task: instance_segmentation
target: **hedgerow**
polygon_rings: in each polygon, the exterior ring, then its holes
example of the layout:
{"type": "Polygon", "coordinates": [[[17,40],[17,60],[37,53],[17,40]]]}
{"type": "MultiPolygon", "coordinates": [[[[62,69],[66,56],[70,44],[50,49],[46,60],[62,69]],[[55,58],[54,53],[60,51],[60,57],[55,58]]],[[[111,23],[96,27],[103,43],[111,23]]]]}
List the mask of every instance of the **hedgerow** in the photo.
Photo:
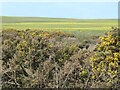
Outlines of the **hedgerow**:
{"type": "Polygon", "coordinates": [[[23,31],[13,30],[4,30],[2,36],[3,34],[2,47],[2,59],[3,63],[2,88],[73,88],[77,87],[82,88],[100,88],[102,87],[109,88],[111,87],[118,88],[119,80],[120,80],[119,75],[120,75],[119,71],[120,49],[120,38],[117,33],[117,31],[111,32],[107,35],[100,37],[101,41],[96,47],[97,48],[93,51],[89,50],[90,42],[88,41],[81,42],[75,37],[73,35],[62,32],[56,32],[36,31],[38,30],[33,31],[28,29],[28,30],[23,31]]]}

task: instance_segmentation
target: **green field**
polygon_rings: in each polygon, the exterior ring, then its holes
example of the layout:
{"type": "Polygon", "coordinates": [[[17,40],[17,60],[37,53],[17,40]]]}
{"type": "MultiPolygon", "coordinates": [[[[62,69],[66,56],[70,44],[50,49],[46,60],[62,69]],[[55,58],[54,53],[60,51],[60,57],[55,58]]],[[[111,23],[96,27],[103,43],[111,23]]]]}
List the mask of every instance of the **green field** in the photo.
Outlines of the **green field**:
{"type": "Polygon", "coordinates": [[[55,18],[39,17],[9,17],[3,16],[2,19],[2,26],[3,30],[8,29],[14,29],[21,30],[30,29],[35,30],[52,31],[60,31],[69,32],[81,38],[87,37],[88,39],[88,36],[99,35],[103,34],[103,33],[108,31],[111,30],[111,27],[115,27],[119,26],[117,24],[117,20],[115,19],[77,19],[61,18],[55,18]]]}

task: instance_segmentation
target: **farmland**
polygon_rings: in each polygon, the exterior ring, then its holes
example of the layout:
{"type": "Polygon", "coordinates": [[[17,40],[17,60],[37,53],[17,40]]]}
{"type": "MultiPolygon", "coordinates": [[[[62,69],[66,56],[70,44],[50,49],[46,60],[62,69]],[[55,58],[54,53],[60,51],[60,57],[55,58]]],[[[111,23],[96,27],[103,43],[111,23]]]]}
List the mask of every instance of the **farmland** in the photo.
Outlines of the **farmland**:
{"type": "Polygon", "coordinates": [[[7,29],[11,29],[24,30],[26,29],[39,30],[53,32],[58,32],[60,31],[69,33],[73,34],[80,39],[92,37],[90,36],[93,36],[101,35],[105,32],[109,31],[112,28],[110,27],[115,27],[119,26],[117,24],[117,20],[113,19],[78,19],[62,18],[55,18],[39,17],[4,17],[6,16],[2,17],[2,27],[4,30],[7,29]]]}

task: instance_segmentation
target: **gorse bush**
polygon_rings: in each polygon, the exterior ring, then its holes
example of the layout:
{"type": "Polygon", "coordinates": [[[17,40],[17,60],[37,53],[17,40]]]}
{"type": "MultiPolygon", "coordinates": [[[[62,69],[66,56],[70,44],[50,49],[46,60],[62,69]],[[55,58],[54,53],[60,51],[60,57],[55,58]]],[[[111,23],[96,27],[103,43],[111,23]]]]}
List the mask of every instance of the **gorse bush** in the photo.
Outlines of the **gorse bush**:
{"type": "MultiPolygon", "coordinates": [[[[79,45],[76,43],[71,42],[70,38],[71,39],[77,39],[72,36],[73,35],[66,34],[61,32],[51,33],[40,31],[33,31],[29,30],[23,31],[18,31],[14,30],[10,31],[9,30],[7,31],[3,31],[3,40],[2,45],[3,49],[3,58],[2,56],[3,64],[3,71],[4,69],[2,80],[3,81],[2,86],[4,88],[16,88],[14,87],[20,88],[29,87],[27,88],[34,87],[69,87],[69,83],[67,86],[69,75],[72,74],[75,68],[76,63],[75,62],[79,58],[81,57],[76,56],[80,50],[79,45]],[[76,57],[73,61],[73,56],[76,57]],[[63,84],[62,85],[62,80],[65,83],[63,84]],[[69,74],[70,69],[72,69],[70,73],[69,74]],[[71,65],[74,63],[75,63],[75,65],[71,65]]],[[[81,53],[85,53],[87,52],[82,52],[81,50],[81,53]]],[[[80,62],[85,62],[81,60],[80,62]]],[[[74,79],[74,75],[72,75],[73,77],[74,79]]],[[[81,67],[84,66],[83,64],[81,67]]],[[[84,56],[83,59],[85,58],[84,56]]]]}
{"type": "Polygon", "coordinates": [[[112,32],[105,36],[100,38],[101,39],[101,43],[97,45],[96,49],[93,51],[89,51],[90,42],[89,41],[85,41],[82,43],[75,37],[73,35],[62,32],[52,32],[25,30],[26,31],[9,30],[5,30],[7,31],[3,31],[2,38],[3,36],[2,45],[2,59],[3,63],[2,88],[73,88],[77,87],[82,88],[94,88],[96,85],[96,88],[107,87],[113,87],[112,84],[116,88],[120,79],[119,78],[119,72],[120,48],[120,44],[118,35],[116,31],[112,32]]]}
{"type": "Polygon", "coordinates": [[[100,37],[101,41],[101,43],[97,45],[96,50],[94,54],[91,59],[92,72],[93,72],[92,78],[97,82],[98,82],[102,83],[101,82],[105,83],[105,87],[119,87],[120,79],[120,71],[119,73],[120,68],[119,63],[120,65],[120,36],[118,36],[118,31],[116,30],[113,31],[108,33],[107,36],[100,37]]]}

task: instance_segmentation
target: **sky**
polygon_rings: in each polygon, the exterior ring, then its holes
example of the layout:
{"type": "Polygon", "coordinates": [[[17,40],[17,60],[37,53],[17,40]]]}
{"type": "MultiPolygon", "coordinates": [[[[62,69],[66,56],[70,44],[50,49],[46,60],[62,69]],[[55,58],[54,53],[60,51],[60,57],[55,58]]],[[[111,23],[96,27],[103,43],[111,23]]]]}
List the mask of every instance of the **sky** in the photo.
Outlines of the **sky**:
{"type": "Polygon", "coordinates": [[[118,3],[116,2],[6,2],[2,4],[2,13],[0,13],[0,16],[17,16],[34,17],[46,17],[63,18],[74,18],[91,19],[117,19],[118,17],[118,3]]]}
{"type": "Polygon", "coordinates": [[[0,0],[0,2],[119,2],[119,0],[0,0]]]}

